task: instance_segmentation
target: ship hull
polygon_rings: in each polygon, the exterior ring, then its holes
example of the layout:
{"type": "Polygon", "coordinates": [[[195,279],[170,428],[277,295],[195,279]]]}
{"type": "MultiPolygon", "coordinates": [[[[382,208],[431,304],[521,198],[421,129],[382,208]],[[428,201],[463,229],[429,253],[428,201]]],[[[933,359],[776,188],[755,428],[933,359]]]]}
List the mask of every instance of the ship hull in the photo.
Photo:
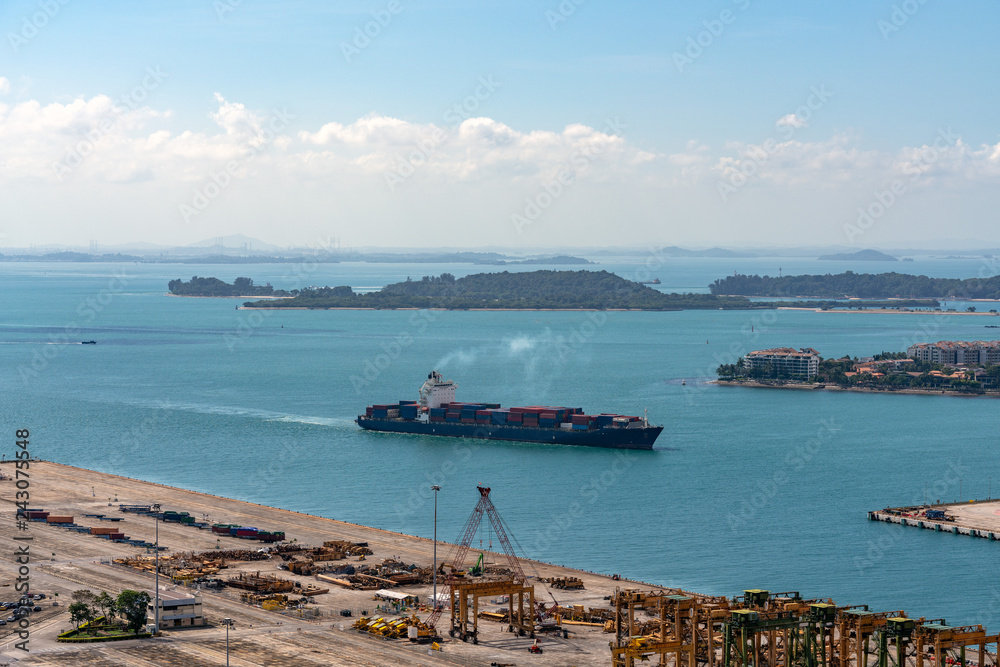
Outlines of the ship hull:
{"type": "Polygon", "coordinates": [[[435,436],[510,441],[620,449],[651,450],[655,441],[663,429],[662,425],[636,428],[610,428],[583,430],[513,426],[503,426],[492,424],[474,424],[447,422],[425,422],[397,419],[381,419],[359,416],[356,421],[360,427],[369,430],[435,436]]]}

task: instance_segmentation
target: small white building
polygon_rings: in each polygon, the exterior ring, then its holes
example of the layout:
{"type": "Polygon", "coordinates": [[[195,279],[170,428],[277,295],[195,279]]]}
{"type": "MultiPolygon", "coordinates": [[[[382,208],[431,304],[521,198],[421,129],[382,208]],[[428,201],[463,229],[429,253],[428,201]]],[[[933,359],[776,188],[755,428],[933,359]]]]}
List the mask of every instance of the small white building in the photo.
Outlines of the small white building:
{"type": "MultiPolygon", "coordinates": [[[[160,629],[205,626],[206,622],[202,608],[201,596],[190,590],[161,590],[159,594],[160,609],[159,620],[160,629]]],[[[148,591],[150,597],[149,614],[154,620],[156,597],[155,591],[148,591]]]]}

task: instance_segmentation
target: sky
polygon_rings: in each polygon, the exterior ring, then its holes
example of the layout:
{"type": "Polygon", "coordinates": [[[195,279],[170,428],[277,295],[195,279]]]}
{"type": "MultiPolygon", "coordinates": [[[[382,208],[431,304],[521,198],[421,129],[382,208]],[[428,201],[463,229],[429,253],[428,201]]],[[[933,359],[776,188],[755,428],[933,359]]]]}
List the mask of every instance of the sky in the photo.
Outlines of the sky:
{"type": "Polygon", "coordinates": [[[1000,227],[993,223],[1000,185],[1000,43],[994,38],[1000,6],[984,0],[948,4],[942,0],[715,0],[706,2],[381,0],[163,0],[159,1],[5,0],[0,5],[0,248],[53,244],[190,243],[239,232],[277,245],[432,247],[514,248],[673,245],[704,247],[827,245],[862,247],[1000,246],[1000,227]]]}

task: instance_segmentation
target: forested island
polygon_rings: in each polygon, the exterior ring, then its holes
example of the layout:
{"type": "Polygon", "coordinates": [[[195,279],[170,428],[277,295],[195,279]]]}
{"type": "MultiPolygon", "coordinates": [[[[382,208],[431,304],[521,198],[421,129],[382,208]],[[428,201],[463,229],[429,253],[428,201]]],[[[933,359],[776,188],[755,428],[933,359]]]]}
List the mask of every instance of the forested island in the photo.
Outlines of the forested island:
{"type": "Polygon", "coordinates": [[[400,308],[475,309],[624,309],[658,311],[693,309],[745,309],[759,306],[742,297],[721,297],[709,294],[665,294],[647,286],[620,277],[606,271],[563,271],[541,270],[528,272],[507,272],[476,274],[457,279],[449,273],[391,284],[376,292],[356,293],[348,286],[328,287],[302,290],[293,298],[278,301],[246,302],[245,306],[251,308],[306,308],[310,309],[343,308],[395,309],[400,308]]]}
{"type": "Polygon", "coordinates": [[[893,272],[874,274],[847,272],[837,274],[786,276],[779,277],[739,274],[716,280],[710,286],[711,294],[768,297],[799,297],[836,298],[851,297],[880,299],[897,298],[924,299],[1000,299],[1000,276],[966,279],[931,278],[923,275],[911,275],[893,272]]]}
{"type": "Polygon", "coordinates": [[[251,278],[239,277],[231,285],[213,277],[192,277],[191,281],[171,280],[168,285],[171,294],[178,296],[219,297],[251,296],[266,297],[284,297],[283,302],[245,303],[245,307],[290,308],[358,308],[391,309],[395,308],[496,309],[622,309],[655,310],[807,308],[812,309],[933,307],[940,305],[934,300],[905,300],[848,302],[829,300],[808,300],[775,302],[753,301],[741,296],[734,297],[695,293],[663,293],[644,284],[630,281],[608,272],[539,270],[530,272],[476,274],[457,279],[450,273],[392,284],[376,292],[355,293],[350,286],[304,288],[289,290],[275,289],[269,284],[256,286],[251,278]]]}
{"type": "Polygon", "coordinates": [[[178,296],[220,297],[246,297],[250,296],[265,297],[291,297],[298,294],[298,290],[289,291],[281,290],[276,290],[268,283],[262,286],[254,284],[252,279],[244,277],[237,277],[232,285],[213,277],[203,277],[193,276],[189,282],[185,282],[179,279],[170,281],[167,286],[171,294],[178,296]]]}

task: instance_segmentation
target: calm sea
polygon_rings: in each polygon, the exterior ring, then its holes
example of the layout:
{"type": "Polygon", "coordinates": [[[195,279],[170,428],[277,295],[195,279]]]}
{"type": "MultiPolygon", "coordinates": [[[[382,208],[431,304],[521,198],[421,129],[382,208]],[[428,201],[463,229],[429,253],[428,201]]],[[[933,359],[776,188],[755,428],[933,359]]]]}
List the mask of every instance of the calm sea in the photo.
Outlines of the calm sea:
{"type": "MultiPolygon", "coordinates": [[[[432,534],[431,484],[439,484],[439,537],[456,540],[478,498],[476,484],[487,485],[524,556],[714,594],[734,595],[750,587],[831,597],[839,604],[861,604],[1000,629],[993,573],[1000,547],[988,541],[868,522],[865,512],[889,505],[986,497],[993,492],[1000,402],[988,399],[766,391],[708,386],[714,367],[750,350],[776,346],[814,347],[825,356],[897,351],[916,341],[995,338],[985,317],[836,314],[791,311],[628,313],[349,311],[239,312],[236,300],[166,297],[166,281],[198,274],[230,280],[242,274],[278,287],[345,284],[368,288],[445,271],[459,275],[493,269],[468,265],[193,266],[189,265],[23,264],[0,262],[0,394],[5,454],[13,453],[14,429],[30,428],[32,452],[41,458],[428,537],[432,534]],[[351,421],[367,404],[409,398],[434,368],[459,382],[459,400],[578,406],[587,410],[643,414],[666,427],[654,452],[629,452],[525,444],[465,442],[362,432],[351,421]]],[[[712,280],[733,273],[879,271],[885,268],[781,258],[650,260],[663,290],[704,291],[712,280]]],[[[979,260],[918,260],[888,268],[947,278],[995,274],[979,260]]],[[[647,258],[603,258],[600,268],[642,279],[647,258]]],[[[488,530],[474,546],[499,547],[488,530]]]]}

